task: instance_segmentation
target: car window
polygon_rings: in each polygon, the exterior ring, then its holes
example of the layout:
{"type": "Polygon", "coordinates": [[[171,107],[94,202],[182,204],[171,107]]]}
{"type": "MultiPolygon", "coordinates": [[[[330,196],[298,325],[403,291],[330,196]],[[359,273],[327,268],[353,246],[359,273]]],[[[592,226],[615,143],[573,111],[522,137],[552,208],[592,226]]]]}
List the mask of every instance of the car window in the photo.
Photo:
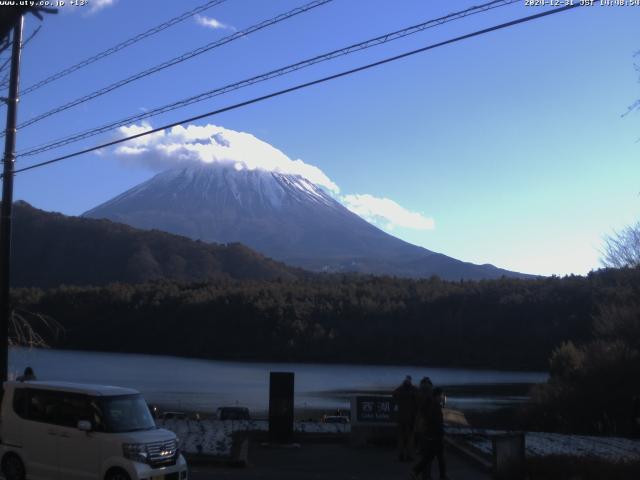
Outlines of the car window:
{"type": "Polygon", "coordinates": [[[13,407],[14,411],[18,416],[22,418],[26,418],[27,414],[27,400],[26,389],[22,388],[17,388],[14,390],[13,401],[13,407]]]}
{"type": "Polygon", "coordinates": [[[57,411],[59,404],[57,392],[45,390],[32,389],[28,389],[27,399],[27,415],[30,420],[46,423],[55,423],[57,411]]]}
{"type": "Polygon", "coordinates": [[[88,419],[91,423],[94,431],[102,432],[106,432],[106,426],[104,420],[104,413],[102,407],[96,398],[90,398],[88,406],[88,413],[89,417],[88,419]]]}
{"type": "Polygon", "coordinates": [[[101,414],[101,417],[104,421],[104,428],[109,432],[125,432],[154,429],[156,426],[148,407],[141,395],[135,394],[133,395],[109,396],[97,398],[95,400],[96,407],[101,414]]]}
{"type": "Polygon", "coordinates": [[[61,392],[58,399],[59,402],[57,410],[57,415],[55,419],[55,423],[64,426],[72,427],[76,428],[79,420],[91,420],[88,408],[88,397],[80,394],[67,393],[61,392]]]}

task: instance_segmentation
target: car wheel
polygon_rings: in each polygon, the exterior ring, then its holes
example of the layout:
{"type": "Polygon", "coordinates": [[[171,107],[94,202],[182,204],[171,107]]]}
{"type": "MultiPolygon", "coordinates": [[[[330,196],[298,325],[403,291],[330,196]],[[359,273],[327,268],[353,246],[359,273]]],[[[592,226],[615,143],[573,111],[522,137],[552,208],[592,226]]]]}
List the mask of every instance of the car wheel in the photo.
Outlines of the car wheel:
{"type": "Polygon", "coordinates": [[[105,480],[131,480],[129,475],[124,470],[118,469],[114,469],[107,473],[105,480]]]}
{"type": "Polygon", "coordinates": [[[2,466],[2,470],[6,480],[25,480],[26,476],[24,465],[20,459],[17,455],[10,454],[4,458],[2,466]]]}

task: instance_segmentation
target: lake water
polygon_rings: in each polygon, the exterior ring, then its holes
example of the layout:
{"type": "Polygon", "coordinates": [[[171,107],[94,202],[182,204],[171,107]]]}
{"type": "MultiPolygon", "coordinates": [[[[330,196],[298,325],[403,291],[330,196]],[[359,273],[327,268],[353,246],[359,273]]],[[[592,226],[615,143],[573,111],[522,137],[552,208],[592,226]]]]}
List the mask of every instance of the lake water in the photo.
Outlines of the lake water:
{"type": "Polygon", "coordinates": [[[515,384],[532,384],[546,381],[547,373],[405,366],[277,363],[250,363],[193,359],[151,355],[12,348],[10,352],[9,365],[10,375],[19,375],[26,366],[32,366],[39,380],[54,380],[106,384],[136,388],[143,393],[148,402],[158,404],[166,408],[206,412],[212,412],[221,406],[240,405],[249,407],[253,412],[265,412],[268,407],[269,371],[287,371],[295,373],[295,403],[298,408],[323,409],[330,410],[340,407],[348,407],[350,394],[361,392],[388,392],[400,383],[406,374],[411,374],[416,383],[422,376],[429,376],[436,385],[450,386],[449,406],[463,410],[490,409],[526,400],[522,393],[515,394],[504,387],[515,384]]]}

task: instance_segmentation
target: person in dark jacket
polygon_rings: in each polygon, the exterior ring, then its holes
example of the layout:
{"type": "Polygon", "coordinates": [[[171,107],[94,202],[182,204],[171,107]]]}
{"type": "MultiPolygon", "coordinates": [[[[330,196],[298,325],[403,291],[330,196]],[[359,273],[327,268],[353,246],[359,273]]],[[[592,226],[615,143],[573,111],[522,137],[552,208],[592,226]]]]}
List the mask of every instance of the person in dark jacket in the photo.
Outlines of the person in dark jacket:
{"type": "Polygon", "coordinates": [[[430,403],[433,396],[433,385],[429,377],[423,377],[420,382],[417,391],[417,400],[416,404],[417,410],[414,431],[417,444],[421,446],[421,439],[424,433],[426,420],[426,415],[428,414],[430,407],[430,403]]]}
{"type": "Polygon", "coordinates": [[[417,411],[414,430],[415,434],[415,441],[418,447],[421,459],[413,469],[413,478],[419,478],[419,475],[424,471],[429,453],[428,444],[426,434],[427,424],[431,410],[431,403],[433,399],[433,385],[429,377],[424,377],[419,384],[417,395],[417,411]]]}
{"type": "Polygon", "coordinates": [[[422,406],[424,418],[423,431],[421,435],[421,459],[412,470],[412,479],[418,479],[421,475],[426,474],[424,478],[431,479],[431,464],[434,458],[437,458],[440,476],[440,479],[448,479],[446,472],[446,464],[444,456],[444,424],[442,408],[445,396],[442,388],[435,388],[430,400],[422,406]]]}
{"type": "Polygon", "coordinates": [[[413,458],[413,451],[414,447],[413,442],[414,432],[414,428],[416,413],[417,389],[412,383],[411,376],[407,375],[401,385],[393,391],[393,396],[396,406],[396,421],[398,425],[398,459],[401,461],[411,461],[413,458]]]}

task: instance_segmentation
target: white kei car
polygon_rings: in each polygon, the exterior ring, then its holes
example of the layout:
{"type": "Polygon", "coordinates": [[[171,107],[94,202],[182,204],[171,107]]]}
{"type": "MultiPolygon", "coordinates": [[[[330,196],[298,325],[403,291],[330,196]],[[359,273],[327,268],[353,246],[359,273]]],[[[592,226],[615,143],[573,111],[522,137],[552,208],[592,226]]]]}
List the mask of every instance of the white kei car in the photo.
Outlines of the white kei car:
{"type": "Polygon", "coordinates": [[[23,382],[4,382],[4,392],[0,413],[0,465],[6,480],[185,480],[188,476],[187,465],[180,451],[175,433],[157,427],[141,394],[131,389],[109,386],[56,382],[29,381],[23,382]]]}

